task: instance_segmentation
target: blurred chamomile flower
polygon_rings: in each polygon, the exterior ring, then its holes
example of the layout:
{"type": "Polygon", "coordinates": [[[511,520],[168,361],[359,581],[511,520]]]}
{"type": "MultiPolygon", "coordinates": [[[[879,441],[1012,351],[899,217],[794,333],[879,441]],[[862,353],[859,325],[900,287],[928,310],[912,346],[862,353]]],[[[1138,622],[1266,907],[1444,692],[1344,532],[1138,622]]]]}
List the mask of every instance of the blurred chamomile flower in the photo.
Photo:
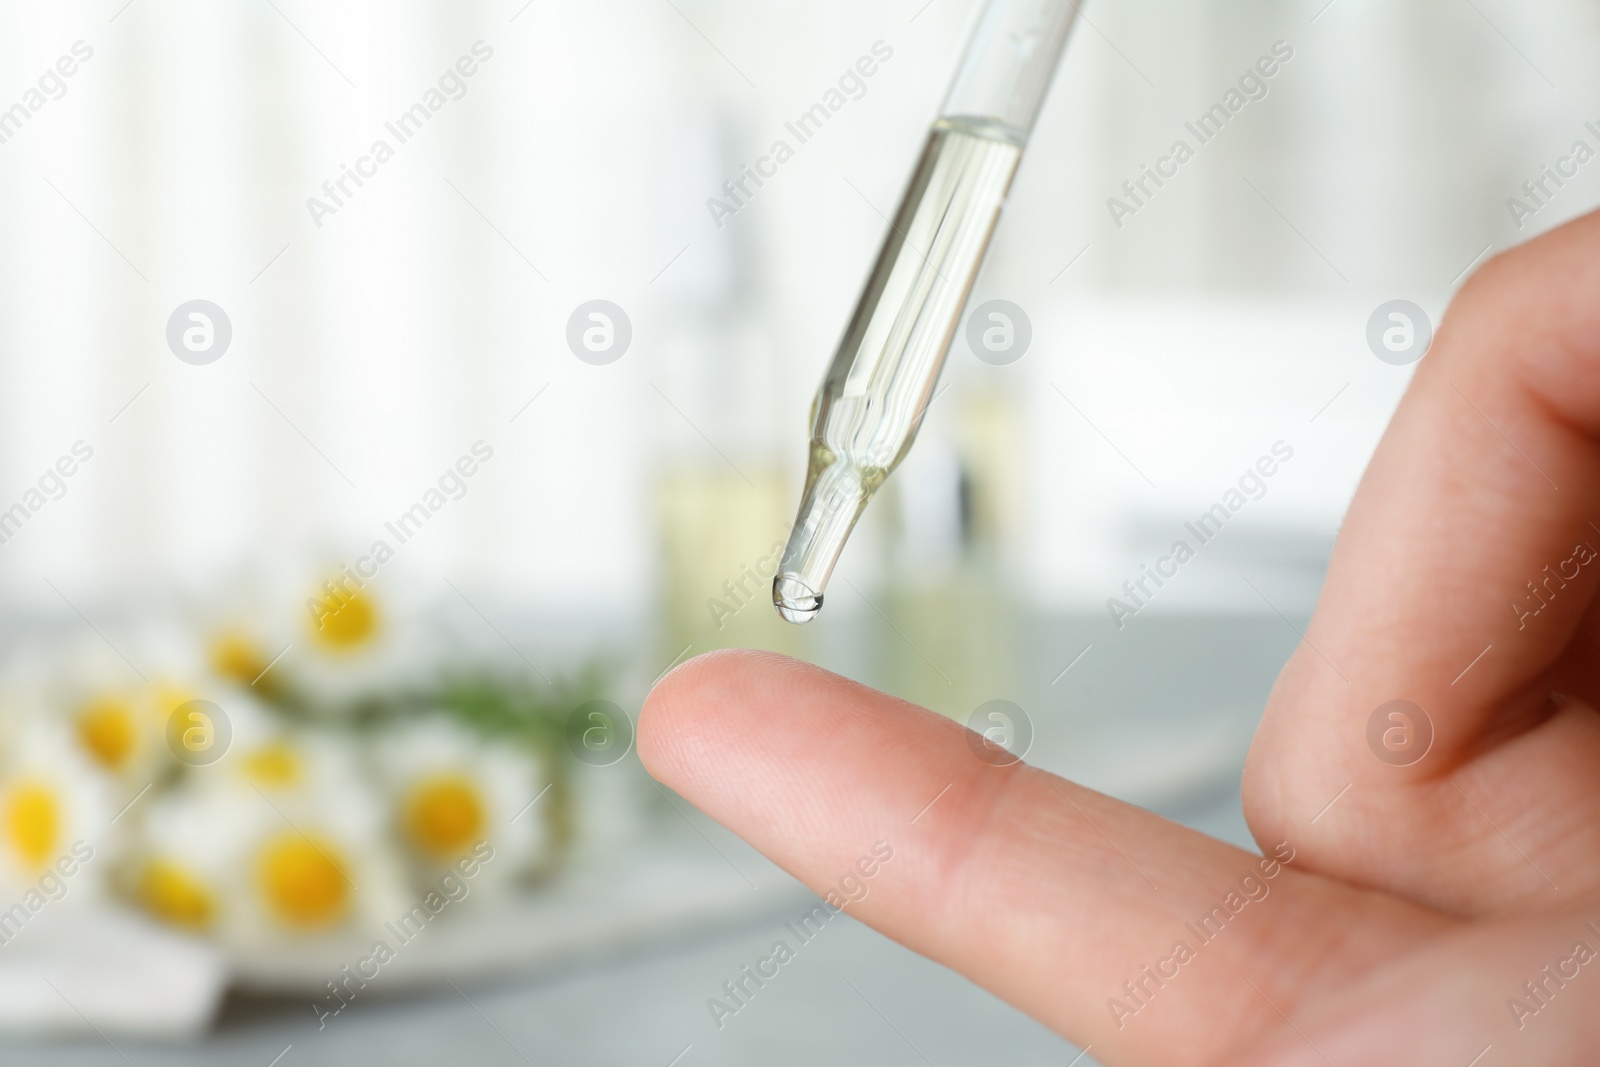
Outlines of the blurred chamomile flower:
{"type": "Polygon", "coordinates": [[[440,869],[459,862],[483,842],[493,849],[494,862],[484,865],[481,884],[500,888],[545,865],[551,860],[552,839],[545,816],[552,778],[542,758],[509,740],[490,741],[443,714],[399,726],[377,743],[373,758],[388,807],[388,819],[416,878],[425,883],[435,879],[440,869]]]}
{"type": "Polygon", "coordinates": [[[385,699],[416,688],[428,678],[437,644],[427,640],[417,620],[422,614],[397,576],[384,575],[381,580],[363,580],[347,565],[301,582],[294,592],[292,646],[280,668],[299,683],[308,699],[316,706],[349,706],[358,699],[385,699]]]}
{"type": "Polygon", "coordinates": [[[240,718],[238,742],[225,757],[181,787],[154,799],[143,820],[141,846],[124,882],[127,892],[150,913],[176,926],[213,934],[226,946],[245,951],[279,945],[288,939],[376,930],[404,899],[396,862],[383,843],[380,809],[357,773],[354,759],[336,742],[316,734],[288,735],[254,730],[247,715],[240,718]]]}
{"type": "Polygon", "coordinates": [[[152,625],[136,633],[117,633],[113,641],[97,633],[76,635],[53,652],[41,655],[45,675],[36,683],[39,701],[63,720],[78,751],[99,770],[122,785],[139,788],[159,780],[174,763],[165,737],[172,717],[182,707],[202,696],[205,675],[190,647],[170,632],[152,625]]]}
{"type": "MultiPolygon", "coordinates": [[[[12,898],[38,881],[69,856],[84,864],[97,857],[103,860],[88,873],[77,873],[75,884],[97,886],[115,850],[111,822],[116,816],[109,786],[77,749],[59,724],[35,714],[24,719],[13,733],[13,743],[0,762],[0,893],[12,898]]],[[[79,892],[79,898],[96,896],[94,889],[79,892]]]]}
{"type": "Polygon", "coordinates": [[[220,603],[202,611],[200,623],[209,671],[276,704],[290,704],[321,712],[348,710],[359,702],[383,701],[414,687],[425,677],[434,644],[421,636],[416,620],[420,614],[399,577],[377,572],[369,555],[352,555],[353,561],[316,568],[279,568],[242,577],[220,603]]]}
{"type": "Polygon", "coordinates": [[[282,697],[281,675],[273,669],[292,646],[292,614],[280,590],[293,587],[294,581],[281,573],[252,568],[222,583],[222,593],[208,597],[206,603],[194,612],[194,625],[199,634],[206,665],[213,676],[267,699],[282,697]]]}

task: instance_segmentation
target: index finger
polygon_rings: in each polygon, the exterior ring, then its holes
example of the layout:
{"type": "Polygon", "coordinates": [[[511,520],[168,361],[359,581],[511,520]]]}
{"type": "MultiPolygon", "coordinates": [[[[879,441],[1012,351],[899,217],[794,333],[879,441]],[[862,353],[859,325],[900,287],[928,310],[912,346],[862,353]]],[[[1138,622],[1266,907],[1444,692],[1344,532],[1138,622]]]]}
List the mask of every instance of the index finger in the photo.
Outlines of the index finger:
{"type": "Polygon", "coordinates": [[[1268,861],[1023,764],[996,766],[976,756],[963,726],[795,660],[765,653],[725,652],[701,657],[675,670],[652,692],[640,720],[639,752],[650,772],[854,917],[969,977],[1112,1063],[1202,1064],[1280,1020],[1276,1013],[1440,928],[1441,921],[1420,909],[1294,871],[1292,841],[1268,861]]]}

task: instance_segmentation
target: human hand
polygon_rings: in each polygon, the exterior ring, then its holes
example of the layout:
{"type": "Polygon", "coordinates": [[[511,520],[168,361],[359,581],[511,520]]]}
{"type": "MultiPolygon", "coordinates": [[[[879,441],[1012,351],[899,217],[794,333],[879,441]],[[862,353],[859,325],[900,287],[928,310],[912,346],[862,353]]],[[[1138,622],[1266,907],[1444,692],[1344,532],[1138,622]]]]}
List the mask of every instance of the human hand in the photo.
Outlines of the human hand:
{"type": "Polygon", "coordinates": [[[975,757],[963,726],[795,660],[750,651],[709,654],[679,668],[652,692],[640,721],[639,752],[650,772],[821,893],[879,840],[895,850],[851,915],[969,977],[1114,1065],[1495,1067],[1516,1064],[1595,1064],[1600,1054],[1600,718],[1600,610],[1595,609],[1600,525],[1600,213],[1579,220],[1491,261],[1459,293],[1375,455],[1349,511],[1313,622],[1275,687],[1244,770],[1244,810],[1266,860],[1021,763],[998,768],[975,757]],[[1423,756],[1381,759],[1367,738],[1374,712],[1392,700],[1413,701],[1433,730],[1423,756]]]}

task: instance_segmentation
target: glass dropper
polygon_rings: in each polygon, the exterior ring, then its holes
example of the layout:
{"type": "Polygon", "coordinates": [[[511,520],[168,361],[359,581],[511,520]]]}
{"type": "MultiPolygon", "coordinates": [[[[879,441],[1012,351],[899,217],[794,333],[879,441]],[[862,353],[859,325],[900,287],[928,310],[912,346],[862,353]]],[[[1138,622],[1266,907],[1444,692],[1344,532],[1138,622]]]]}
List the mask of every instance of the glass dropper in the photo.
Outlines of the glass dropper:
{"type": "Polygon", "coordinates": [[[773,602],[782,617],[792,623],[809,622],[820,610],[826,585],[849,536],[869,500],[909,450],[924,415],[1023,152],[1082,0],[988,0],[979,16],[952,85],[835,356],[813,404],[807,477],[797,516],[773,583],[773,602]]]}

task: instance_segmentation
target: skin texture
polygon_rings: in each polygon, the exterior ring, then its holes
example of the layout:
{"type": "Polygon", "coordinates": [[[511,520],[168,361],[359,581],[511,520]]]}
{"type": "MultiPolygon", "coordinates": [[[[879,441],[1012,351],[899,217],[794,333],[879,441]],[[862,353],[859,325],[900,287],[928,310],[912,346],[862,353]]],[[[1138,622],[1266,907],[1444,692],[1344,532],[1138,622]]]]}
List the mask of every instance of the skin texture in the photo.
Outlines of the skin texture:
{"type": "Polygon", "coordinates": [[[1600,958],[1574,960],[1576,946],[1600,954],[1600,611],[1594,607],[1600,561],[1574,562],[1577,545],[1600,547],[1600,213],[1580,219],[1490,261],[1459,292],[1367,470],[1349,511],[1312,624],[1274,687],[1242,779],[1246,817],[1273,873],[1255,856],[1023,764],[997,768],[976,757],[962,725],[803,663],[763,652],[718,652],[686,663],[657,685],[640,718],[639,752],[650,772],[821,893],[881,839],[896,850],[851,915],[978,982],[1112,1065],[1274,1067],[1593,1065],[1600,1037],[1600,958]],[[1434,734],[1422,757],[1404,767],[1378,758],[1368,743],[1368,719],[1394,699],[1420,706],[1434,734]],[[1197,936],[1192,924],[1220,905],[1228,921],[1212,941],[1197,936]],[[1180,940],[1193,951],[1181,964],[1171,954],[1180,940]]]}

